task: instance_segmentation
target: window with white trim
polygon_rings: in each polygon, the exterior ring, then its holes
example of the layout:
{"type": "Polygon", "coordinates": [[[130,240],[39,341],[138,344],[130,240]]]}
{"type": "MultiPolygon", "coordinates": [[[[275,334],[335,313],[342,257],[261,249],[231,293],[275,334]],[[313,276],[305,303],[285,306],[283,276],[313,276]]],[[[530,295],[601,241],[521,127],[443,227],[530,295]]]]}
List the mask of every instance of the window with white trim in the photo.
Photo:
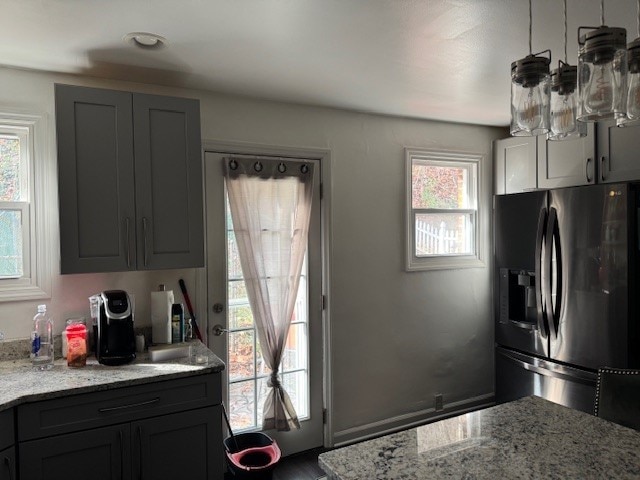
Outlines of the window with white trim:
{"type": "Polygon", "coordinates": [[[482,156],[477,154],[442,151],[406,149],[407,202],[406,225],[407,248],[406,265],[407,270],[421,270],[478,267],[483,265],[481,257],[478,202],[479,196],[479,167],[482,156]]]}
{"type": "Polygon", "coordinates": [[[44,149],[43,141],[44,135],[41,116],[0,113],[0,301],[20,300],[46,298],[50,296],[50,278],[49,255],[45,253],[45,248],[49,246],[49,231],[45,223],[45,182],[44,149]]]}

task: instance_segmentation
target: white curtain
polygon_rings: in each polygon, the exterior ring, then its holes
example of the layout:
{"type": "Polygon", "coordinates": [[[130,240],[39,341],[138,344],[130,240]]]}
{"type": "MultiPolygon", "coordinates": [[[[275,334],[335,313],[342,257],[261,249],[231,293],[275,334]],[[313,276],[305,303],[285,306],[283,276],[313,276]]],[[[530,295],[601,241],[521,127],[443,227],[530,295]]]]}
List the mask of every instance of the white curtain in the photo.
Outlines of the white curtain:
{"type": "Polygon", "coordinates": [[[284,350],[296,299],[302,266],[307,246],[312,197],[313,177],[313,164],[299,160],[261,159],[238,157],[226,158],[225,167],[225,176],[231,214],[244,279],[250,304],[257,330],[264,361],[271,371],[264,407],[263,430],[274,429],[284,431],[301,428],[290,398],[280,382],[279,369],[284,350]]]}

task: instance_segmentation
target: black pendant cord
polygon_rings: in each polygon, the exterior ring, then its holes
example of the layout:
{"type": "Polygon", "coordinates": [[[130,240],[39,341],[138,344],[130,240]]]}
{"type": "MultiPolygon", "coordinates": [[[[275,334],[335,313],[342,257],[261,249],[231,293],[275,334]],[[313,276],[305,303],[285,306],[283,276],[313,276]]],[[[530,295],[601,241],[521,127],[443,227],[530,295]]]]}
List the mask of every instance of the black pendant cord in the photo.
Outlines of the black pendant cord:
{"type": "Polygon", "coordinates": [[[532,55],[532,0],[529,0],[529,54],[532,55]]]}
{"type": "Polygon", "coordinates": [[[603,26],[605,25],[604,14],[604,0],[601,0],[600,5],[600,12],[601,22],[601,26],[603,26]]]}
{"type": "Polygon", "coordinates": [[[637,27],[638,37],[640,37],[640,0],[637,0],[637,27]]]}
{"type": "Polygon", "coordinates": [[[567,45],[567,0],[563,0],[563,10],[564,32],[564,60],[565,64],[568,64],[567,45]]]}

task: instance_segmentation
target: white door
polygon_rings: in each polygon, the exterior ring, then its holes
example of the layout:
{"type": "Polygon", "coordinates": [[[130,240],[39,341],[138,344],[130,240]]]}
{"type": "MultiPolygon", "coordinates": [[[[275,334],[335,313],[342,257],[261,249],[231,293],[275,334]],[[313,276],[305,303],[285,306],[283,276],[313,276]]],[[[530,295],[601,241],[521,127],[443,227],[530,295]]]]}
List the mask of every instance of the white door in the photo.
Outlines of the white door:
{"type": "MultiPolygon", "coordinates": [[[[208,334],[209,348],[224,360],[227,368],[223,371],[223,400],[227,408],[234,433],[238,433],[261,430],[263,400],[269,375],[261,358],[258,338],[245,290],[228,208],[223,173],[223,161],[229,154],[213,152],[205,152],[205,186],[207,226],[207,268],[208,334]],[[221,327],[216,333],[216,324],[221,327]]],[[[322,393],[323,375],[322,352],[322,270],[320,204],[320,161],[310,160],[316,162],[313,199],[308,248],[285,354],[281,366],[281,380],[295,407],[301,426],[299,430],[284,432],[266,431],[268,435],[276,439],[285,456],[323,445],[323,410],[322,393]]],[[[259,156],[262,162],[280,160],[266,156],[259,156]]]]}

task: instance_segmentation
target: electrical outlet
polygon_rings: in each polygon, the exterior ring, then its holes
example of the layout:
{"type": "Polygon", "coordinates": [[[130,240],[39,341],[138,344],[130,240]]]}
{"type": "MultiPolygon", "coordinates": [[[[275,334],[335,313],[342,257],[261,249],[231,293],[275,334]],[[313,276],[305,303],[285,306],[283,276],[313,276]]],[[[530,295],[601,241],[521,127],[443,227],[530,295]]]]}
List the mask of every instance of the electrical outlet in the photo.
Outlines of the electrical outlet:
{"type": "Polygon", "coordinates": [[[435,409],[436,411],[440,411],[443,410],[443,395],[441,394],[435,394],[435,409]]]}

